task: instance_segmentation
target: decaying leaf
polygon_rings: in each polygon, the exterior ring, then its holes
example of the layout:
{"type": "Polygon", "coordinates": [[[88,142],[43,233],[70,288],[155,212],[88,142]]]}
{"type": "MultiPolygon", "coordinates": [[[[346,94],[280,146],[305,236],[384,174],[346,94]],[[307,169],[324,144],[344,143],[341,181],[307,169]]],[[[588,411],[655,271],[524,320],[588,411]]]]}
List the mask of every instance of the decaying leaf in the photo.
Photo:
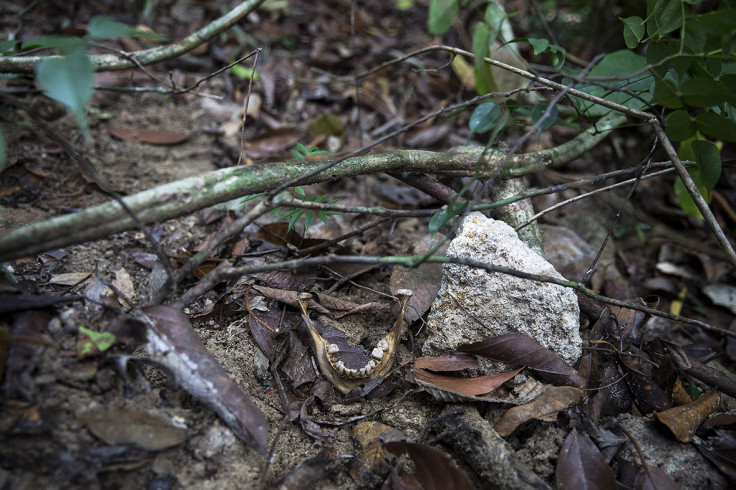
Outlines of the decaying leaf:
{"type": "Polygon", "coordinates": [[[428,369],[434,371],[457,371],[465,369],[478,369],[480,366],[474,356],[463,353],[456,353],[433,357],[427,357],[417,358],[413,364],[413,368],[420,369],[428,369]]]}
{"type": "Polygon", "coordinates": [[[182,143],[191,138],[192,133],[163,130],[135,129],[107,128],[110,135],[118,139],[125,141],[134,141],[156,145],[174,145],[182,143]]]}
{"type": "Polygon", "coordinates": [[[94,435],[109,445],[126,444],[136,444],[151,451],[159,451],[182,443],[187,440],[187,431],[174,425],[169,418],[160,414],[152,414],[142,410],[134,410],[126,408],[102,408],[85,413],[80,418],[94,435]]]}
{"type": "Polygon", "coordinates": [[[655,413],[655,418],[660,422],[666,425],[679,441],[683,442],[687,442],[691,441],[697,429],[704,420],[713,412],[720,402],[720,396],[716,391],[712,391],[707,394],[685,405],[674,407],[659,413],[655,413]]]}
{"type": "Polygon", "coordinates": [[[204,347],[200,338],[192,328],[188,318],[180,311],[174,308],[159,305],[143,308],[141,318],[148,327],[146,351],[153,360],[166,367],[174,377],[176,382],[193,396],[211,408],[245,444],[265,455],[267,450],[268,423],[265,416],[242,390],[230,379],[225,371],[204,347]]]}
{"type": "Polygon", "coordinates": [[[286,474],[273,488],[288,490],[311,489],[317,484],[325,480],[326,477],[340,466],[342,462],[334,448],[330,446],[323,449],[314,456],[300,463],[293,469],[286,474]]]}
{"type": "Polygon", "coordinates": [[[430,385],[434,388],[457,393],[469,396],[476,396],[485,394],[490,392],[497,388],[520,372],[523,368],[518,369],[510,372],[493,375],[465,378],[440,375],[416,367],[412,369],[412,374],[415,380],[423,386],[430,385]]]}
{"type": "Polygon", "coordinates": [[[314,395],[312,395],[303,402],[300,409],[300,423],[303,430],[312,437],[325,444],[332,444],[334,438],[337,433],[338,428],[325,428],[320,426],[308,413],[308,409],[314,402],[314,395]]]}
{"type": "Polygon", "coordinates": [[[612,470],[595,444],[585,435],[573,429],[567,437],[560,451],[556,469],[556,478],[557,488],[564,490],[569,489],[574,490],[585,489],[616,490],[617,486],[616,478],[612,470]]]}
{"type": "Polygon", "coordinates": [[[475,488],[465,472],[457,466],[455,462],[446,455],[427,445],[406,441],[392,441],[384,444],[384,448],[394,454],[398,455],[407,452],[414,463],[416,469],[415,476],[425,490],[436,489],[470,490],[475,488]]]}
{"type": "Polygon", "coordinates": [[[567,386],[559,386],[557,387],[552,387],[546,391],[536,400],[528,404],[510,408],[495,425],[494,428],[500,436],[505,437],[511,434],[519,425],[530,420],[535,419],[546,421],[552,421],[556,420],[557,413],[577,403],[583,393],[583,390],[575,387],[567,386]]]}
{"type": "MultiPolygon", "coordinates": [[[[390,282],[392,294],[399,289],[405,288],[413,290],[414,294],[410,300],[406,321],[411,324],[426,313],[431,306],[439,290],[441,282],[438,278],[442,277],[442,264],[436,263],[424,263],[416,267],[411,268],[401,267],[395,267],[392,272],[390,282]]],[[[422,237],[410,251],[410,253],[420,255],[425,253],[440,240],[445,236],[441,234],[437,234],[433,237],[426,235],[422,237]]],[[[449,245],[449,241],[434,253],[440,255],[445,253],[449,245]]]]}
{"type": "Polygon", "coordinates": [[[352,436],[359,448],[359,453],[351,467],[350,472],[354,479],[369,488],[375,488],[385,476],[388,469],[386,461],[388,454],[383,447],[384,442],[406,439],[406,437],[402,432],[392,427],[377,421],[365,421],[354,426],[352,430],[352,436]]]}
{"type": "Polygon", "coordinates": [[[569,365],[553,352],[543,346],[535,340],[523,334],[513,333],[498,336],[474,343],[461,345],[457,350],[513,365],[523,365],[534,371],[543,379],[553,384],[574,386],[580,388],[585,388],[588,383],[569,365]]]}

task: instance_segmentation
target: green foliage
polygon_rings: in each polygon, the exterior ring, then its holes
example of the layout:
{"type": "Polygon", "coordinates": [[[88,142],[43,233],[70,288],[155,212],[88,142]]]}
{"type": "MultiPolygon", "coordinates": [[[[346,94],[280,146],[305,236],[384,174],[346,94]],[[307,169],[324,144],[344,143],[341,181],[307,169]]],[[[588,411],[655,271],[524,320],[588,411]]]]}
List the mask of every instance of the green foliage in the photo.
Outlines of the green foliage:
{"type": "MultiPolygon", "coordinates": [[[[304,232],[306,232],[312,224],[316,215],[327,226],[329,215],[340,215],[344,213],[337,211],[317,211],[310,209],[293,209],[283,212],[276,220],[289,219],[288,232],[292,229],[303,216],[304,220],[304,232]]],[[[328,194],[307,196],[305,190],[300,186],[296,186],[293,190],[297,198],[309,202],[333,204],[338,202],[339,198],[327,201],[328,194]]],[[[271,211],[271,217],[275,216],[282,208],[280,205],[271,211]]]]}
{"type": "Polygon", "coordinates": [[[432,216],[429,223],[429,231],[432,236],[438,231],[452,218],[463,213],[468,205],[466,202],[451,201],[446,208],[432,216]]]}
{"type": "Polygon", "coordinates": [[[79,358],[83,358],[97,355],[111,348],[116,343],[116,336],[109,332],[96,332],[81,326],[79,329],[79,339],[77,345],[77,354],[79,358]]]}
{"type": "Polygon", "coordinates": [[[88,55],[83,48],[78,48],[66,56],[59,58],[47,58],[36,65],[36,78],[41,88],[47,96],[58,101],[72,111],[84,132],[88,132],[85,114],[87,104],[94,88],[94,68],[88,55]]]}
{"type": "MultiPolygon", "coordinates": [[[[121,37],[142,37],[150,39],[161,40],[165,38],[150,31],[136,29],[103,16],[96,16],[88,22],[86,38],[67,36],[47,36],[28,41],[21,44],[14,41],[0,43],[0,54],[5,55],[14,55],[18,47],[22,51],[37,48],[49,48],[58,51],[63,56],[44,59],[35,66],[35,77],[44,93],[64,106],[73,113],[83,131],[88,134],[86,118],[87,105],[94,89],[94,67],[86,48],[91,40],[115,39],[121,37]]],[[[0,160],[4,158],[4,150],[0,154],[0,160]]]]}
{"type": "Polygon", "coordinates": [[[298,142],[296,143],[297,149],[291,149],[292,155],[298,160],[302,161],[306,161],[306,157],[311,156],[326,155],[332,153],[324,150],[320,150],[315,146],[308,148],[303,144],[298,142]]]}

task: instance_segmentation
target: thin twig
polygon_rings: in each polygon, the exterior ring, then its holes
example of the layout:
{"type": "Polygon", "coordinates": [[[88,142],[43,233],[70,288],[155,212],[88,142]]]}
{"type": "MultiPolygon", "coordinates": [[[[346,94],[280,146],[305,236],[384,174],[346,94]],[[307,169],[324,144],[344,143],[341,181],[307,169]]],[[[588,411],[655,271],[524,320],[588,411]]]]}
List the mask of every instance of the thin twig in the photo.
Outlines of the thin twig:
{"type": "MultiPolygon", "coordinates": [[[[501,273],[529,280],[554,284],[575,290],[596,301],[612,305],[639,311],[679,323],[696,326],[720,335],[736,338],[736,333],[709,324],[701,321],[665,312],[636,303],[631,303],[600,295],[589,289],[583,283],[546,275],[526,273],[507,267],[481,262],[473,259],[443,256],[433,256],[427,257],[423,255],[397,256],[381,257],[328,255],[324,256],[289,260],[276,263],[226,268],[211,272],[200,281],[203,289],[208,290],[213,288],[222,281],[260,272],[294,269],[339,263],[346,263],[388,265],[392,264],[412,268],[424,262],[463,265],[481,269],[494,273],[501,273]]],[[[199,297],[186,292],[179,301],[183,304],[187,304],[199,297]]]]}
{"type": "Polygon", "coordinates": [[[736,265],[736,254],[729,241],[714,216],[708,205],[698,189],[696,184],[683,164],[659,122],[656,118],[650,118],[649,122],[654,129],[655,133],[660,140],[666,152],[670,158],[679,176],[683,182],[695,204],[718,242],[727,254],[727,258],[734,268],[736,265]]]}

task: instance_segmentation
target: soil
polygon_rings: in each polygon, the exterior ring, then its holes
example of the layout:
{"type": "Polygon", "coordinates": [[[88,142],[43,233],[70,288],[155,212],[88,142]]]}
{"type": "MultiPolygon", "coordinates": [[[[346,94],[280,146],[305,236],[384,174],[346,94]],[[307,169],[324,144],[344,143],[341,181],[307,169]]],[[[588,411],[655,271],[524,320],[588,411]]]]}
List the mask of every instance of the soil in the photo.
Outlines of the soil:
{"type": "MultiPolygon", "coordinates": [[[[177,385],[161,366],[138,361],[147,357],[144,347],[122,341],[99,355],[78,356],[82,327],[97,332],[112,330],[134,336],[131,330],[118,330],[131,305],[146,305],[154,279],[147,258],[154,251],[141,232],[131,231],[6,263],[24,291],[56,295],[81,294],[89,299],[15,314],[0,321],[4,331],[25,332],[44,341],[10,343],[0,413],[0,488],[259,488],[275,485],[297,466],[331,448],[330,464],[314,464],[314,473],[303,473],[301,484],[318,489],[379,487],[389,474],[390,466],[367,464],[362,444],[371,443],[355,434],[359,424],[376,420],[395,430],[390,437],[428,443],[441,435],[433,426],[445,413],[467,404],[439,402],[411,382],[406,363],[419,353],[426,334],[420,318],[398,350],[396,370],[373,392],[355,399],[344,396],[311,372],[312,380],[299,386],[277,365],[290,407],[284,408],[272,366],[254,339],[254,315],[277,320],[285,312],[283,343],[290,345],[283,360],[294,354],[295,343],[309,344],[297,309],[253,291],[246,301],[244,283],[230,280],[184,309],[207,351],[265,415],[269,425],[266,456],[247,446],[210,407],[177,385]],[[145,415],[150,434],[131,436],[145,415]],[[174,440],[164,448],[154,447],[151,440],[174,440]],[[121,425],[122,436],[107,430],[121,425]],[[137,422],[124,421],[131,412],[137,422]]],[[[388,76],[367,83],[361,88],[374,99],[358,112],[350,100],[350,87],[318,86],[330,95],[313,96],[312,87],[296,83],[297,78],[314,76],[307,63],[344,74],[350,72],[350,38],[344,2],[293,2],[291,9],[262,11],[249,25],[260,21],[263,31],[254,39],[272,49],[262,60],[262,82],[254,91],[263,106],[247,126],[247,138],[261,136],[242,165],[290,159],[294,141],[283,143],[277,130],[293,127],[299,141],[327,145],[328,139],[309,136],[308,125],[316,113],[336,113],[346,128],[332,142],[341,153],[359,147],[361,123],[365,137],[391,121],[385,114],[392,111],[399,125],[463,93],[456,78],[446,72],[431,75],[400,69],[392,83],[409,88],[403,92],[390,85],[388,76]],[[300,44],[294,51],[279,45],[277,33],[300,44]]],[[[191,93],[167,97],[151,93],[96,92],[89,118],[91,134],[83,138],[74,119],[38,93],[22,97],[56,132],[77,147],[119,194],[128,195],[162,184],[237,163],[241,135],[236,130],[247,83],[229,73],[206,82],[199,90],[222,98],[214,110],[210,99],[191,93]],[[154,145],[112,137],[110,128],[168,130],[192,134],[187,141],[174,145],[154,145]]],[[[3,124],[8,149],[6,170],[0,175],[3,232],[110,200],[59,146],[48,141],[26,118],[3,124]]],[[[357,276],[330,294],[360,304],[379,302],[389,309],[335,318],[312,313],[312,318],[343,331],[351,344],[371,348],[394,324],[390,268],[377,268],[357,276]]],[[[375,41],[384,55],[395,43],[403,52],[429,43],[423,7],[414,7],[402,17],[385,6],[361,6],[357,61],[367,68],[383,60],[370,44],[375,41]],[[369,27],[382,30],[372,42],[369,27]]],[[[554,487],[557,457],[570,428],[558,421],[534,421],[508,440],[522,464],[554,487]]],[[[210,209],[150,227],[176,266],[239,210],[210,209]]],[[[427,206],[411,189],[382,175],[312,186],[307,192],[342,197],[341,204],[388,205],[396,194],[413,196],[408,206],[427,206]]],[[[427,234],[427,220],[410,219],[381,225],[343,243],[353,253],[401,254],[427,234]]],[[[232,33],[181,61],[151,69],[165,79],[170,68],[190,82],[223,64],[221,49],[232,53],[245,49],[247,42],[232,33]]],[[[633,242],[618,242],[618,269],[629,285],[653,277],[660,247],[633,242]]],[[[335,283],[327,269],[312,269],[304,277],[289,273],[246,277],[251,284],[324,292],[335,283]]],[[[165,35],[180,36],[205,22],[205,14],[179,2],[158,2],[156,15],[166,19],[169,7],[186,20],[162,23],[165,35]]],[[[467,115],[462,115],[439,136],[426,129],[424,148],[445,149],[467,140],[467,115]]],[[[314,225],[305,236],[319,239],[337,236],[369,221],[368,217],[330,216],[329,225],[314,225]]],[[[219,251],[224,259],[237,241],[245,240],[244,257],[273,247],[253,225],[219,251]]],[[[612,151],[605,145],[570,169],[600,171],[612,151]]],[[[434,447],[454,457],[479,489],[488,485],[442,441],[434,447]]],[[[508,405],[478,403],[483,418],[493,424],[507,409],[508,405]]],[[[49,18],[35,12],[30,35],[60,28],[49,18]]],[[[726,488],[726,479],[713,468],[702,470],[714,488],[726,488]]],[[[693,257],[681,243],[670,247],[670,256],[693,257]]],[[[190,277],[169,300],[174,300],[199,279],[190,277]]],[[[86,23],[91,12],[80,6],[73,18],[86,23]]],[[[731,317],[721,310],[715,324],[728,326],[731,317]]],[[[435,55],[423,63],[440,67],[444,58],[435,55]]],[[[123,84],[133,72],[108,76],[123,84]]],[[[405,146],[402,140],[393,140],[382,149],[405,146]]],[[[546,144],[567,138],[563,129],[546,144]]],[[[723,395],[725,409],[734,409],[733,400],[723,395]]],[[[276,221],[266,214],[258,225],[276,221]]]]}

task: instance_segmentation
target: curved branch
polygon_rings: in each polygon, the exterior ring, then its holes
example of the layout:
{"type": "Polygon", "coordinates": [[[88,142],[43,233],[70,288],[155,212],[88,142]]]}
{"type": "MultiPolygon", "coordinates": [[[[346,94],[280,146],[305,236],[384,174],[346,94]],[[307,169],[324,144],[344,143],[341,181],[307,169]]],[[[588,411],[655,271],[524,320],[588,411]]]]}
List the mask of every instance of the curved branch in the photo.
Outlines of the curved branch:
{"type": "MultiPolygon", "coordinates": [[[[286,182],[312,173],[316,164],[299,162],[278,162],[244,167],[225,168],[156,187],[124,198],[125,202],[144,224],[155,223],[192,213],[202,208],[247,195],[271,190],[286,182]]],[[[134,224],[118,203],[112,201],[73,214],[58,217],[15,230],[0,237],[0,262],[44,251],[102,238],[111,234],[134,229],[134,224]]],[[[401,150],[390,153],[353,157],[340,162],[326,171],[303,180],[301,184],[307,185],[334,179],[383,172],[413,170],[428,173],[463,172],[467,175],[477,175],[478,160],[484,147],[461,147],[452,152],[445,153],[417,150],[401,150]]],[[[625,121],[621,115],[614,115],[608,120],[609,130],[601,132],[588,130],[564,144],[550,150],[516,155],[508,160],[503,152],[488,151],[480,163],[483,169],[479,174],[480,178],[493,173],[501,164],[516,167],[533,166],[538,169],[557,167],[571,161],[597,144],[615,127],[625,121]]]]}
{"type": "MultiPolygon", "coordinates": [[[[226,14],[176,43],[130,53],[125,56],[110,54],[96,54],[91,56],[95,71],[104,71],[121,70],[135,67],[139,65],[148,65],[179,56],[195,48],[233,25],[258,7],[265,0],[246,0],[226,14]]],[[[45,59],[62,58],[56,54],[51,56],[20,56],[0,57],[0,71],[7,73],[32,74],[36,64],[45,59]]]]}

